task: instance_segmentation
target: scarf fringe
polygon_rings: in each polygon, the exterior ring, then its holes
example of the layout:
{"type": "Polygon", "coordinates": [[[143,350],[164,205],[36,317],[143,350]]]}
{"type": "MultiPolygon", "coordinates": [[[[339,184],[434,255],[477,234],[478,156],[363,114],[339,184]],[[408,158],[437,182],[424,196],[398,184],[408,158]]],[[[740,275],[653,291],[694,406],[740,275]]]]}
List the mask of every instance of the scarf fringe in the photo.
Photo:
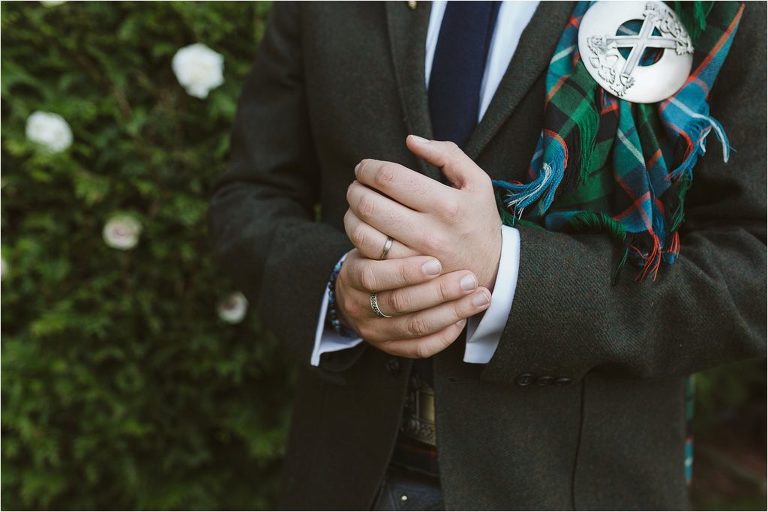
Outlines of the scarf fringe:
{"type": "Polygon", "coordinates": [[[569,218],[566,223],[569,229],[581,233],[606,233],[621,243],[624,248],[623,256],[618,263],[612,275],[612,283],[616,282],[621,271],[625,266],[631,253],[643,265],[635,281],[641,282],[650,275],[652,280],[655,281],[663,260],[668,261],[670,257],[676,259],[679,249],[679,237],[677,232],[673,233],[668,250],[662,251],[661,239],[654,232],[631,234],[627,233],[623,225],[607,214],[589,211],[582,211],[569,218]],[[650,239],[650,251],[643,248],[645,242],[650,239]]]}
{"type": "Polygon", "coordinates": [[[630,245],[630,249],[636,252],[645,263],[636,279],[637,282],[642,282],[650,274],[652,281],[656,280],[662,261],[662,256],[661,243],[657,234],[653,232],[650,232],[651,245],[649,253],[643,253],[636,245],[630,245]]]}
{"type": "Polygon", "coordinates": [[[503,225],[514,227],[518,222],[518,218],[505,207],[504,193],[500,185],[497,184],[497,180],[492,180],[494,185],[494,192],[496,199],[496,203],[500,218],[503,225]]]}
{"type": "Polygon", "coordinates": [[[674,231],[671,235],[671,239],[668,247],[664,254],[664,258],[666,263],[671,264],[675,263],[679,255],[680,249],[679,231],[674,231]]]}
{"type": "MultiPolygon", "coordinates": [[[[730,157],[730,149],[729,140],[721,123],[711,116],[703,114],[696,113],[685,107],[685,111],[694,121],[690,128],[691,136],[686,142],[688,146],[685,153],[686,155],[682,163],[669,174],[669,179],[674,182],[684,175],[692,179],[692,172],[698,160],[699,156],[703,156],[706,152],[706,139],[713,130],[721,145],[723,156],[723,161],[727,163],[730,157]]],[[[675,102],[676,106],[680,102],[675,102]]]]}
{"type": "Polygon", "coordinates": [[[493,180],[493,185],[506,191],[503,200],[503,204],[512,214],[515,218],[519,219],[527,207],[535,203],[537,209],[534,216],[543,216],[551,206],[554,201],[556,192],[563,179],[568,159],[567,148],[563,140],[546,133],[542,138],[549,137],[554,139],[555,144],[548,144],[549,158],[547,162],[542,163],[535,179],[525,184],[508,182],[501,180],[493,180]]]}
{"type": "Polygon", "coordinates": [[[699,136],[687,140],[686,156],[681,164],[669,174],[669,180],[677,183],[677,193],[678,199],[675,208],[670,215],[670,232],[676,232],[684,219],[684,199],[691,185],[693,177],[693,170],[698,161],[699,157],[706,155],[706,140],[710,133],[714,132],[721,145],[724,162],[728,162],[730,155],[730,149],[729,140],[722,125],[713,116],[692,113],[691,118],[696,120],[692,131],[699,136]]]}

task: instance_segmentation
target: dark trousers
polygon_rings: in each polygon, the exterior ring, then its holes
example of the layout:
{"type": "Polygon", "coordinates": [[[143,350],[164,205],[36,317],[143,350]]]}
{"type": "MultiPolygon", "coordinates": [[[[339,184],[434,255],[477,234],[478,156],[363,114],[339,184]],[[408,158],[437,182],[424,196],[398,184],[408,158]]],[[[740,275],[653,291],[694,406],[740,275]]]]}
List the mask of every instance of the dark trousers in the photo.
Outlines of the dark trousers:
{"type": "Polygon", "coordinates": [[[395,464],[390,464],[371,510],[412,511],[420,510],[427,511],[445,510],[439,480],[435,477],[416,471],[407,469],[395,464]]]}

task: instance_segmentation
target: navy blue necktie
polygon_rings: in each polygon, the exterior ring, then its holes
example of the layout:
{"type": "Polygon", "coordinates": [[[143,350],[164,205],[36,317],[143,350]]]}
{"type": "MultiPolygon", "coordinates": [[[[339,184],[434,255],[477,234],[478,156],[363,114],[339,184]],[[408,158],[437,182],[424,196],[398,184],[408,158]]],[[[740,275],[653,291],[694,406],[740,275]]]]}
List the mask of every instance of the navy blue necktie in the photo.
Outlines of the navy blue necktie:
{"type": "Polygon", "coordinates": [[[479,1],[448,1],[444,14],[433,60],[429,86],[429,105],[434,139],[454,141],[459,147],[464,147],[477,123],[480,103],[480,91],[487,58],[501,2],[479,1]]]}

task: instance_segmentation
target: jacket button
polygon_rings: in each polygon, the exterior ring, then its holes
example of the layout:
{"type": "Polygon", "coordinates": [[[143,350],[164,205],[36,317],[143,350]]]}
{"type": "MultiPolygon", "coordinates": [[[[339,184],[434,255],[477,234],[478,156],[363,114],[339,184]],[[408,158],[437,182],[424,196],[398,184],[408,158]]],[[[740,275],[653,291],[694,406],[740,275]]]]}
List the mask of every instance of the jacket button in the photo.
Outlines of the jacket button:
{"type": "Polygon", "coordinates": [[[534,382],[535,377],[532,374],[526,373],[524,374],[519,375],[516,381],[517,385],[522,386],[527,386],[534,382]]]}
{"type": "Polygon", "coordinates": [[[558,386],[566,385],[570,384],[573,380],[567,377],[560,377],[555,380],[555,385],[560,385],[558,386]]]}
{"type": "Polygon", "coordinates": [[[540,386],[544,386],[552,384],[555,380],[555,378],[551,376],[541,376],[536,379],[536,384],[540,386]]]}
{"type": "Polygon", "coordinates": [[[390,375],[395,376],[399,374],[401,365],[397,358],[390,358],[385,364],[386,370],[390,375]]]}

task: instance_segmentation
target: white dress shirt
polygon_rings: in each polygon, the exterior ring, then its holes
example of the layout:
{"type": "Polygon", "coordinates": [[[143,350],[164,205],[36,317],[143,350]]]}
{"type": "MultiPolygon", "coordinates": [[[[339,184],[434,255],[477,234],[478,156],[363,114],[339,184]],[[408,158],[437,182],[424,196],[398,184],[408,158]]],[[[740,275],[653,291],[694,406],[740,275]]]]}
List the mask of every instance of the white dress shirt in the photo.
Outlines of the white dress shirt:
{"type": "MultiPolygon", "coordinates": [[[[497,347],[511,309],[517,282],[520,256],[520,239],[518,229],[502,225],[502,247],[499,266],[490,305],[485,312],[469,319],[467,323],[467,340],[463,361],[469,363],[485,364],[490,361],[497,347]]],[[[503,1],[500,7],[481,86],[481,93],[478,123],[483,117],[516,49],[523,31],[530,21],[538,5],[539,1],[503,1]]],[[[311,365],[318,366],[321,354],[351,348],[362,342],[362,338],[342,336],[326,326],[326,317],[328,305],[328,294],[324,293],[317,327],[313,352],[311,356],[311,365]]],[[[427,89],[429,84],[433,59],[447,0],[435,0],[431,9],[426,44],[425,73],[427,89]]]]}

